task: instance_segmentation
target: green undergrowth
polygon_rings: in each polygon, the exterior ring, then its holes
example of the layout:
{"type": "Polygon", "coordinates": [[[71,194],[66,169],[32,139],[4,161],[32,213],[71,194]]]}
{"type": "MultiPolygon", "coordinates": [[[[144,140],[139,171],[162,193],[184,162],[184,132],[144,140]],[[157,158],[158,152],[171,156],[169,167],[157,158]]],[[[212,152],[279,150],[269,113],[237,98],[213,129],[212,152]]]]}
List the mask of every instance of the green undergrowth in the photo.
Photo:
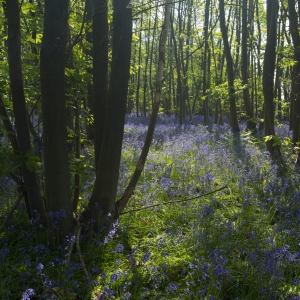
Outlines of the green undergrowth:
{"type": "MultiPolygon", "coordinates": [[[[299,177],[290,166],[287,173],[279,176],[278,168],[274,166],[264,149],[262,137],[245,135],[234,136],[225,128],[209,128],[204,126],[174,127],[159,125],[145,168],[134,195],[124,213],[105,237],[97,234],[79,247],[84,263],[79,259],[77,246],[70,240],[68,246],[51,253],[45,244],[45,230],[30,225],[21,206],[16,212],[7,230],[1,234],[0,261],[0,299],[201,299],[250,299],[298,299],[300,292],[299,246],[300,240],[299,177]],[[34,295],[26,297],[31,291],[34,295]]],[[[129,180],[146,126],[128,125],[125,131],[123,155],[120,172],[119,196],[129,180]]],[[[92,189],[93,180],[89,169],[83,173],[82,192],[83,203],[87,201],[92,189]]],[[[287,145],[284,149],[286,162],[292,161],[292,152],[287,145]]],[[[83,163],[89,166],[93,151],[91,146],[83,163]]]]}

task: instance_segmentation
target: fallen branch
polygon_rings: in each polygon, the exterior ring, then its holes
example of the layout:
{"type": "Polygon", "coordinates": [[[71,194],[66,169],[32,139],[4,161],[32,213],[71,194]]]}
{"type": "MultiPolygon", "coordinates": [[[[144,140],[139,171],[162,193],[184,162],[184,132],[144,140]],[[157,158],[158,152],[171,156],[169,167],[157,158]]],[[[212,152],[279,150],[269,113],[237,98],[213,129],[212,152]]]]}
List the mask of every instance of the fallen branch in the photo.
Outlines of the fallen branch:
{"type": "Polygon", "coordinates": [[[0,234],[3,231],[8,221],[12,216],[14,212],[18,206],[22,199],[24,195],[24,192],[21,192],[19,195],[19,196],[17,200],[14,205],[13,205],[11,209],[6,217],[6,218],[0,228],[0,234]]]}
{"type": "Polygon", "coordinates": [[[176,203],[184,202],[193,200],[215,193],[224,189],[228,188],[230,188],[226,185],[215,190],[205,194],[202,194],[198,196],[190,198],[179,200],[175,200],[162,203],[160,203],[144,207],[131,210],[121,213],[121,215],[126,214],[143,210],[155,207],[162,205],[164,205],[176,203]]]}

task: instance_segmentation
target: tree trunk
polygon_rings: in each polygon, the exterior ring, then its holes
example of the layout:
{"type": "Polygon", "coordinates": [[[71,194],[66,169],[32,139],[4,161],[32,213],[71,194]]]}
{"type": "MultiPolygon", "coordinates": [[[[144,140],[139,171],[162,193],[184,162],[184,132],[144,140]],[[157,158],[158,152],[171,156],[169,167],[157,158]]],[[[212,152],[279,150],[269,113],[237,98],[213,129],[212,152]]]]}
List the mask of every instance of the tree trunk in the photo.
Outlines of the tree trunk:
{"type": "Polygon", "coordinates": [[[204,122],[207,123],[209,122],[209,110],[208,95],[207,91],[208,87],[208,79],[207,81],[208,73],[207,67],[208,65],[208,50],[209,46],[208,41],[208,32],[209,16],[210,0],[206,0],[205,5],[205,16],[203,36],[204,40],[204,44],[203,65],[203,82],[202,89],[203,87],[202,93],[202,97],[204,97],[203,104],[203,108],[204,122]]]}
{"type": "MultiPolygon", "coordinates": [[[[137,113],[137,117],[139,114],[139,102],[140,104],[139,97],[140,90],[141,74],[141,62],[142,44],[142,30],[140,30],[139,35],[139,39],[138,56],[138,66],[137,79],[136,96],[136,101],[137,113]]],[[[142,27],[143,21],[143,15],[141,15],[140,23],[140,27],[142,27]]]]}
{"type": "MultiPolygon", "coordinates": [[[[23,85],[21,54],[21,40],[19,6],[18,0],[6,0],[6,10],[8,26],[8,38],[7,42],[8,48],[8,57],[9,69],[10,85],[13,103],[13,109],[15,120],[15,125],[17,136],[17,143],[22,156],[26,161],[26,155],[31,155],[32,148],[30,134],[27,110],[23,85]]],[[[46,216],[44,204],[41,193],[37,175],[33,171],[28,170],[25,163],[20,167],[26,188],[26,195],[25,199],[27,199],[29,208],[28,212],[29,214],[29,218],[33,217],[34,210],[38,213],[44,225],[46,224],[46,216]]]]}
{"type": "Polygon", "coordinates": [[[67,234],[69,234],[73,225],[73,213],[70,189],[70,177],[68,157],[66,118],[65,78],[64,71],[66,60],[66,44],[68,20],[68,0],[45,0],[44,23],[44,28],[41,49],[40,65],[43,127],[44,157],[45,179],[45,194],[49,225],[49,241],[53,246],[57,244],[62,244],[67,234]]]}
{"type": "Polygon", "coordinates": [[[95,166],[97,171],[101,147],[102,146],[105,124],[105,118],[107,106],[108,88],[108,33],[107,0],[93,0],[94,7],[93,24],[93,103],[94,125],[94,136],[95,158],[95,166]]]}
{"type": "Polygon", "coordinates": [[[183,103],[182,84],[181,76],[180,59],[177,50],[177,43],[175,35],[174,27],[173,23],[173,19],[172,16],[170,20],[171,30],[171,34],[174,46],[174,53],[176,66],[177,76],[177,99],[180,101],[176,101],[178,106],[179,106],[179,118],[180,124],[182,124],[184,119],[183,112],[183,103]]]}
{"type": "Polygon", "coordinates": [[[248,13],[247,15],[248,2],[247,0],[243,0],[242,7],[242,67],[241,69],[242,73],[243,95],[244,103],[246,112],[247,124],[247,130],[255,130],[256,128],[256,124],[253,120],[254,115],[253,114],[253,108],[251,104],[249,91],[248,80],[248,66],[249,62],[248,55],[248,45],[247,47],[248,39],[248,19],[247,21],[248,13]]]}
{"type": "MultiPolygon", "coordinates": [[[[300,77],[299,79],[300,73],[300,38],[298,24],[298,16],[295,7],[295,0],[288,0],[289,19],[290,25],[290,32],[292,37],[294,48],[294,58],[296,62],[294,68],[292,80],[293,80],[293,96],[290,100],[294,102],[293,105],[293,128],[292,126],[293,134],[293,143],[296,145],[300,140],[300,127],[299,129],[300,123],[300,77]]],[[[300,166],[300,151],[299,156],[297,160],[297,166],[300,166]]]]}
{"type": "Polygon", "coordinates": [[[166,0],[165,17],[165,21],[163,26],[159,44],[159,56],[158,67],[156,77],[156,90],[152,113],[146,137],[144,145],[133,175],[130,181],[120,200],[116,204],[117,209],[116,214],[116,218],[121,214],[133,193],[137,183],[143,170],[150,147],[152,140],[156,121],[159,109],[161,93],[162,93],[162,79],[164,66],[165,56],[165,47],[168,33],[170,25],[170,0],[166,0]]]}
{"type": "Polygon", "coordinates": [[[129,76],[130,72],[131,47],[132,33],[132,9],[129,1],[119,0],[114,0],[113,22],[112,57],[111,72],[104,131],[96,173],[96,179],[92,195],[87,208],[82,214],[81,221],[86,225],[90,222],[95,222],[93,225],[94,229],[98,229],[112,221],[115,214],[115,204],[117,193],[118,180],[125,118],[129,76]]]}
{"type": "Polygon", "coordinates": [[[230,50],[230,48],[228,40],[227,27],[225,23],[224,1],[225,0],[220,0],[219,2],[220,14],[220,25],[222,33],[224,48],[227,64],[228,87],[228,88],[230,107],[230,125],[232,129],[233,132],[239,132],[239,127],[237,117],[236,102],[235,98],[234,77],[233,62],[230,50]]]}
{"type": "Polygon", "coordinates": [[[277,24],[278,4],[278,0],[267,0],[267,41],[264,58],[263,77],[264,108],[265,130],[265,135],[273,138],[266,140],[267,149],[270,153],[273,159],[277,160],[281,160],[281,154],[279,145],[275,139],[274,118],[274,81],[274,77],[276,57],[276,46],[277,24]]]}

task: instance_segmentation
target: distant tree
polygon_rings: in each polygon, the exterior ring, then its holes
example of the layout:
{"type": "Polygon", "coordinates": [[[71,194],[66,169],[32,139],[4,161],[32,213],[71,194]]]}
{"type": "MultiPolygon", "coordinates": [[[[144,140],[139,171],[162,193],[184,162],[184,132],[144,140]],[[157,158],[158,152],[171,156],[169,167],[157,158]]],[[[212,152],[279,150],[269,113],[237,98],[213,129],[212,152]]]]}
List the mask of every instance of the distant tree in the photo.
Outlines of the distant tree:
{"type": "Polygon", "coordinates": [[[205,122],[208,123],[209,121],[209,108],[208,93],[207,91],[209,87],[209,83],[208,76],[210,70],[208,70],[209,62],[209,53],[208,28],[209,24],[210,4],[210,0],[206,0],[205,5],[204,29],[203,33],[204,43],[204,47],[203,60],[202,65],[203,63],[203,77],[202,94],[204,98],[203,103],[203,113],[205,122]]]}
{"type": "MultiPolygon", "coordinates": [[[[292,125],[293,135],[293,143],[296,145],[300,140],[300,39],[298,22],[299,18],[295,8],[296,6],[295,0],[288,0],[288,6],[290,27],[290,31],[293,43],[294,49],[294,58],[295,62],[292,80],[294,89],[292,90],[293,96],[291,100],[293,103],[293,116],[292,114],[293,120],[292,125]]],[[[298,168],[300,165],[300,156],[299,155],[297,162],[298,168]]]]}
{"type": "Polygon", "coordinates": [[[267,136],[266,141],[267,150],[268,150],[273,158],[278,161],[282,160],[281,153],[279,143],[276,138],[275,134],[274,123],[274,77],[276,57],[276,45],[277,27],[278,5],[278,0],[267,0],[267,40],[265,52],[264,56],[263,77],[264,108],[265,134],[267,136]]]}
{"type": "Polygon", "coordinates": [[[242,3],[242,67],[241,69],[242,73],[243,95],[244,103],[246,112],[247,124],[247,129],[250,130],[255,130],[256,126],[256,124],[253,120],[254,115],[253,112],[253,108],[251,103],[249,90],[248,73],[249,58],[248,51],[248,38],[249,34],[248,21],[248,2],[247,0],[243,0],[242,3]]]}
{"type": "Polygon", "coordinates": [[[237,117],[237,113],[235,96],[234,77],[233,61],[232,57],[229,43],[228,39],[228,35],[227,28],[225,20],[224,1],[225,0],[219,0],[220,18],[220,25],[222,33],[224,48],[225,55],[227,63],[228,88],[229,99],[230,107],[230,125],[234,133],[235,132],[239,132],[239,127],[237,117]]]}

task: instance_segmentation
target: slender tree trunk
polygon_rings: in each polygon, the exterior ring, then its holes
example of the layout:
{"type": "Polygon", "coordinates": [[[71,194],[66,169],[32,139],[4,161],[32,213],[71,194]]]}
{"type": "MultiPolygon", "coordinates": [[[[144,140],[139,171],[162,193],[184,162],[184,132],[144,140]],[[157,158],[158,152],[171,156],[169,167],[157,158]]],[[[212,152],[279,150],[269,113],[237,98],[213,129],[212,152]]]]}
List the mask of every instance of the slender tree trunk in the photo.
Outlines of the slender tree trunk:
{"type": "Polygon", "coordinates": [[[152,81],[152,73],[153,55],[154,44],[156,29],[157,25],[158,13],[158,7],[156,7],[156,9],[154,21],[154,25],[152,39],[150,55],[150,59],[149,74],[149,82],[151,93],[150,98],[153,99],[154,95],[154,89],[152,81]]]}
{"type": "MultiPolygon", "coordinates": [[[[93,84],[90,80],[87,84],[87,95],[85,103],[85,108],[88,113],[88,116],[85,122],[86,122],[86,134],[88,139],[90,140],[94,140],[94,121],[91,117],[91,115],[94,115],[93,98],[93,84]]],[[[92,27],[92,23],[94,12],[94,7],[93,0],[86,0],[86,16],[85,20],[87,24],[92,27]]],[[[93,31],[88,31],[86,34],[86,41],[91,45],[93,45],[93,31]]],[[[84,52],[92,58],[93,58],[93,49],[88,47],[84,52]]],[[[92,77],[93,72],[93,68],[89,67],[87,69],[87,73],[92,77]]]]}
{"type": "Polygon", "coordinates": [[[98,168],[99,157],[103,139],[105,124],[105,120],[108,92],[108,31],[107,0],[93,0],[94,7],[93,24],[93,102],[94,124],[94,135],[95,157],[95,167],[98,168]]]}
{"type": "Polygon", "coordinates": [[[174,30],[173,22],[173,18],[171,17],[170,21],[171,27],[171,33],[174,45],[174,53],[176,66],[177,74],[177,96],[179,100],[177,103],[179,106],[179,118],[180,124],[182,124],[184,119],[183,112],[183,101],[182,86],[180,62],[180,59],[178,55],[177,48],[177,43],[174,30]]]}
{"type": "MultiPolygon", "coordinates": [[[[80,140],[81,140],[80,121],[80,103],[79,99],[76,99],[75,106],[75,154],[75,158],[79,160],[80,160],[81,149],[81,145],[80,140]]],[[[74,187],[73,206],[73,210],[76,214],[77,210],[77,207],[79,202],[81,178],[79,173],[74,174],[74,187]]]]}
{"type": "Polygon", "coordinates": [[[249,61],[248,56],[248,21],[247,19],[248,15],[247,10],[248,6],[248,2],[247,0],[243,0],[242,9],[242,76],[243,92],[243,96],[246,113],[247,123],[247,130],[255,130],[256,128],[256,124],[253,120],[253,109],[251,104],[250,97],[248,82],[248,65],[249,61]]]}
{"type": "Polygon", "coordinates": [[[281,160],[281,154],[279,145],[275,140],[274,117],[274,77],[276,57],[276,44],[277,26],[278,4],[278,0],[267,0],[267,41],[265,53],[264,57],[263,78],[264,107],[265,125],[265,135],[273,137],[271,139],[267,140],[266,145],[267,145],[267,149],[270,153],[273,159],[277,160],[281,160]]]}
{"type": "Polygon", "coordinates": [[[234,133],[235,132],[239,132],[239,127],[237,117],[236,102],[235,98],[234,77],[233,62],[230,50],[230,48],[228,40],[227,28],[225,22],[224,1],[225,0],[220,0],[219,2],[220,14],[220,24],[222,33],[224,48],[227,64],[228,87],[228,88],[230,107],[230,125],[234,133]]]}
{"type": "MultiPolygon", "coordinates": [[[[33,149],[32,149],[27,111],[23,83],[21,56],[21,42],[20,19],[20,14],[19,16],[20,9],[18,0],[6,0],[6,8],[8,27],[8,38],[7,42],[8,50],[9,75],[10,79],[10,86],[13,103],[13,111],[14,113],[18,147],[24,159],[32,154],[33,149]]],[[[37,175],[28,169],[24,163],[21,168],[22,176],[23,176],[26,188],[26,194],[25,199],[27,199],[29,210],[29,218],[33,217],[34,210],[39,214],[44,225],[46,224],[46,216],[44,204],[41,193],[37,175]]]]}
{"type": "Polygon", "coordinates": [[[41,82],[42,105],[43,127],[44,157],[45,179],[45,190],[46,206],[48,214],[49,226],[49,241],[53,246],[57,244],[62,244],[67,234],[69,234],[73,225],[73,212],[70,189],[70,176],[68,158],[66,119],[65,77],[64,72],[66,61],[66,44],[68,20],[68,0],[45,0],[44,23],[44,29],[41,50],[40,64],[41,82]]]}
{"type": "MultiPolygon", "coordinates": [[[[293,143],[296,145],[300,140],[300,77],[299,79],[300,73],[300,39],[298,21],[298,16],[295,7],[295,0],[288,0],[289,19],[290,25],[290,32],[292,37],[294,48],[294,58],[296,62],[294,69],[292,80],[293,80],[293,98],[290,99],[293,101],[293,128],[292,126],[293,132],[293,143]]],[[[300,151],[297,161],[297,166],[300,167],[300,151]]]]}
{"type": "Polygon", "coordinates": [[[165,57],[165,49],[170,23],[170,0],[166,0],[165,17],[164,25],[163,26],[159,44],[159,56],[158,67],[156,77],[156,90],[152,113],[146,137],[144,145],[133,175],[131,179],[129,184],[123,194],[120,200],[118,200],[116,204],[117,209],[116,218],[121,214],[133,193],[135,189],[136,185],[143,170],[150,147],[152,140],[156,121],[159,109],[161,93],[162,93],[162,81],[164,65],[165,57]]]}
{"type": "Polygon", "coordinates": [[[204,120],[207,124],[209,121],[209,110],[208,95],[207,91],[208,87],[208,79],[207,81],[208,73],[207,67],[208,65],[208,50],[209,46],[208,41],[208,30],[209,18],[210,0],[206,0],[205,5],[205,16],[203,36],[204,40],[204,44],[203,65],[203,82],[202,89],[203,87],[202,94],[203,98],[204,96],[203,105],[203,110],[204,120]]]}
{"type": "MultiPolygon", "coordinates": [[[[137,117],[139,114],[139,99],[140,88],[141,76],[141,61],[142,43],[142,30],[140,29],[139,36],[138,61],[138,66],[137,79],[136,96],[136,101],[137,113],[137,117]]],[[[140,27],[141,29],[143,22],[143,16],[142,14],[140,21],[140,27]]]]}

